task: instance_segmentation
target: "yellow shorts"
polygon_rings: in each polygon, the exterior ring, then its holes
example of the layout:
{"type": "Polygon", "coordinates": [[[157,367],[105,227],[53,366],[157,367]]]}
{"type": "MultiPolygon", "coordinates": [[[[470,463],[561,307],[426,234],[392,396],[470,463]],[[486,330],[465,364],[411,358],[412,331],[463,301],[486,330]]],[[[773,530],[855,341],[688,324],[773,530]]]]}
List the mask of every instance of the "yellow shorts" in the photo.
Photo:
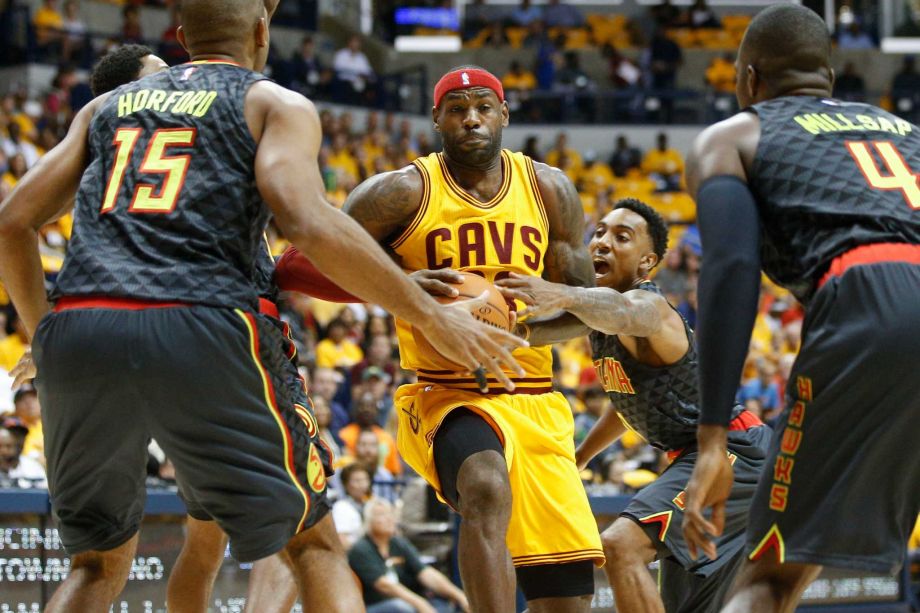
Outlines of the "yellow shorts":
{"type": "Polygon", "coordinates": [[[432,444],[437,429],[449,412],[458,407],[465,407],[484,417],[496,431],[504,447],[512,494],[512,510],[506,541],[515,566],[524,566],[592,560],[599,566],[604,562],[598,528],[575,464],[573,435],[574,427],[572,412],[564,395],[557,393],[484,396],[476,392],[453,389],[434,384],[419,383],[400,387],[396,392],[395,405],[399,416],[397,446],[404,460],[440,493],[440,485],[434,462],[432,444]]]}

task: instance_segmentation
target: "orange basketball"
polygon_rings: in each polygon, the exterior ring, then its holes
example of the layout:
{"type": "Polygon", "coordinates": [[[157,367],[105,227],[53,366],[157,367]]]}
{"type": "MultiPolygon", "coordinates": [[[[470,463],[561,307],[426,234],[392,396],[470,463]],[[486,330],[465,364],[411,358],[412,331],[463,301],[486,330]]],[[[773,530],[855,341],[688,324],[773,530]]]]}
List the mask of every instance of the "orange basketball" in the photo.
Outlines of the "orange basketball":
{"type": "MultiPolygon", "coordinates": [[[[475,319],[510,332],[510,310],[508,304],[498,289],[491,283],[481,276],[470,272],[460,271],[463,278],[463,284],[452,284],[459,292],[458,297],[433,296],[438,302],[445,304],[477,298],[488,290],[487,303],[474,308],[471,312],[475,319]]],[[[467,370],[464,366],[455,363],[442,356],[437,352],[420,331],[413,327],[413,336],[420,353],[426,354],[440,368],[447,370],[467,370]]]]}

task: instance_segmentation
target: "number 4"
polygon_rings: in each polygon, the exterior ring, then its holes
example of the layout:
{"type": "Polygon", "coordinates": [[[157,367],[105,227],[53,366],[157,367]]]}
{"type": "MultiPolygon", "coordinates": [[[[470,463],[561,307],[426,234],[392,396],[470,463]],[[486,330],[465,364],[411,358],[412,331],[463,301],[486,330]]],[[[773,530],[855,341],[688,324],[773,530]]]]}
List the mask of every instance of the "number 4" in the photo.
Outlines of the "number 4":
{"type": "MultiPolygon", "coordinates": [[[[196,132],[194,128],[157,129],[151,138],[145,155],[139,169],[141,173],[165,175],[159,195],[153,194],[157,186],[146,183],[140,183],[136,186],[128,211],[132,213],[156,213],[167,214],[174,210],[186,176],[191,157],[189,154],[172,156],[164,155],[168,147],[194,145],[196,132]]],[[[123,183],[125,172],[142,130],[138,128],[119,128],[114,135],[113,143],[116,147],[115,163],[106,188],[101,213],[107,213],[115,208],[118,195],[123,183]]]]}
{"type": "Polygon", "coordinates": [[[907,203],[914,209],[920,209],[920,176],[911,170],[893,143],[889,141],[873,141],[869,143],[858,141],[847,141],[846,145],[850,153],[869,185],[875,189],[888,190],[901,190],[907,203]],[[869,147],[870,143],[875,148],[890,173],[889,175],[882,175],[876,164],[869,147]]]}

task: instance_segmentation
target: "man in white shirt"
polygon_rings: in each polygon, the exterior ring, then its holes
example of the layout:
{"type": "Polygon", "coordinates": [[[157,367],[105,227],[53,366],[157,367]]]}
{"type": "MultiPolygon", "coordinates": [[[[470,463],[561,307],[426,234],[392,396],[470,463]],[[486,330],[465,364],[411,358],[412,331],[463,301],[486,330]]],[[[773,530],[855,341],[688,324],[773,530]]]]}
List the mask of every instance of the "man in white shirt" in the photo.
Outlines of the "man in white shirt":
{"type": "Polygon", "coordinates": [[[359,96],[370,96],[375,78],[375,73],[366,55],[361,49],[361,38],[354,34],[348,41],[347,46],[337,51],[333,59],[333,67],[337,81],[350,84],[353,94],[359,96]]]}

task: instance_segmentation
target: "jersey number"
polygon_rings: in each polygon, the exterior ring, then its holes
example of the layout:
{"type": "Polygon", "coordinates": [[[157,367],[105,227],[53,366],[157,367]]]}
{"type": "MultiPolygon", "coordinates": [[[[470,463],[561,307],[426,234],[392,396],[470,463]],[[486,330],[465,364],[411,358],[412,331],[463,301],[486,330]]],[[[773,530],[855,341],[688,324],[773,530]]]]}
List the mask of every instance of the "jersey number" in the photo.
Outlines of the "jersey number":
{"type": "Polygon", "coordinates": [[[893,143],[889,141],[873,141],[869,143],[858,141],[847,141],[846,146],[869,185],[875,189],[888,190],[901,190],[907,203],[914,209],[920,209],[920,174],[913,173],[893,143]],[[877,166],[870,149],[870,144],[877,151],[889,174],[883,175],[877,166]]]}
{"type": "MultiPolygon", "coordinates": [[[[132,213],[169,213],[173,211],[185,180],[191,157],[189,154],[169,156],[165,154],[170,147],[194,145],[196,132],[194,128],[157,129],[152,136],[139,169],[141,173],[165,175],[159,194],[155,194],[156,186],[148,183],[140,183],[136,185],[131,203],[127,210],[132,213]]],[[[117,197],[123,183],[125,172],[142,130],[138,128],[120,128],[116,132],[112,143],[116,146],[115,162],[104,195],[101,213],[107,213],[115,208],[117,197]]]]}

